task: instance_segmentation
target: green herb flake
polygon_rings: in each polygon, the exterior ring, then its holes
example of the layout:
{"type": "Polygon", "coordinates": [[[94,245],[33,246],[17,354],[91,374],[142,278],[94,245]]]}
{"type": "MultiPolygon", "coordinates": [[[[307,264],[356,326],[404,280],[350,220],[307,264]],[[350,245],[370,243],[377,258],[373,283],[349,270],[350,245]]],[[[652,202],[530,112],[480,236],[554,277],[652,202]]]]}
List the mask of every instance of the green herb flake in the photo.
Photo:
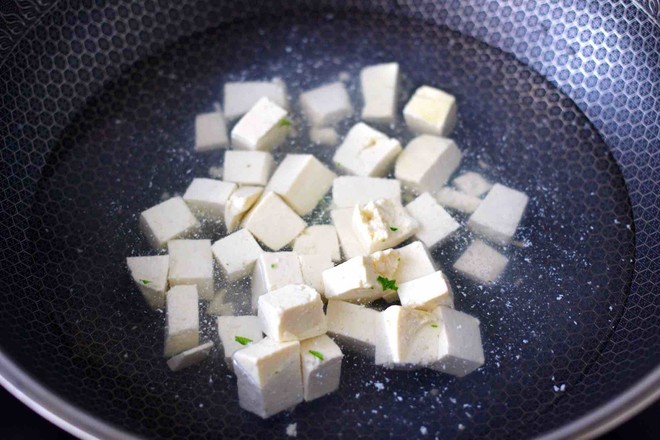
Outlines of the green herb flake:
{"type": "Polygon", "coordinates": [[[286,118],[281,119],[278,124],[279,127],[288,127],[292,126],[292,121],[285,117],[286,118]]]}
{"type": "Polygon", "coordinates": [[[245,346],[252,342],[253,342],[253,340],[249,338],[240,336],[235,336],[235,341],[240,344],[245,346]]]}
{"type": "Polygon", "coordinates": [[[271,268],[274,269],[278,268],[277,267],[277,264],[273,263],[272,265],[271,263],[271,268]]]}
{"type": "Polygon", "coordinates": [[[396,280],[391,280],[385,277],[379,276],[378,275],[377,280],[381,285],[383,290],[391,290],[398,291],[398,287],[396,283],[396,280]]]}
{"type": "Polygon", "coordinates": [[[140,279],[139,282],[140,282],[144,285],[147,285],[151,283],[151,281],[149,280],[144,279],[140,279]]]}
{"type": "Polygon", "coordinates": [[[390,225],[390,230],[393,231],[397,231],[398,229],[397,227],[391,226],[390,225]]]}
{"type": "Polygon", "coordinates": [[[436,328],[438,328],[438,325],[436,324],[431,324],[431,327],[436,328]]]}
{"type": "Polygon", "coordinates": [[[317,351],[313,350],[309,350],[309,353],[314,356],[321,360],[322,362],[324,359],[324,355],[321,353],[317,351]]]}

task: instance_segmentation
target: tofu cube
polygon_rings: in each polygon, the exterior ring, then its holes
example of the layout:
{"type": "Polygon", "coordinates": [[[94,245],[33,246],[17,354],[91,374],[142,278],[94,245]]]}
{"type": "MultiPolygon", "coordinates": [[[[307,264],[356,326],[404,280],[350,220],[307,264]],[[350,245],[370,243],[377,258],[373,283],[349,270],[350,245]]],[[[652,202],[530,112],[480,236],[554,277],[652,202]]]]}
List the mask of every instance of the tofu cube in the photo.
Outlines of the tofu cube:
{"type": "Polygon", "coordinates": [[[334,267],[333,262],[327,254],[307,254],[305,255],[299,255],[300,266],[303,278],[304,284],[313,288],[323,296],[325,290],[323,284],[322,273],[328,269],[334,267]]]}
{"type": "Polygon", "coordinates": [[[309,136],[311,141],[316,144],[321,145],[333,146],[338,144],[339,136],[337,132],[334,128],[328,127],[312,127],[309,131],[309,136]]]}
{"type": "Polygon", "coordinates": [[[270,100],[264,97],[259,100],[238,122],[231,131],[231,137],[233,149],[269,151],[283,143],[290,131],[292,123],[287,117],[287,111],[270,100]]]}
{"type": "Polygon", "coordinates": [[[292,208],[300,215],[306,215],[312,211],[330,188],[336,175],[311,154],[287,154],[274,173],[265,189],[279,195],[292,208]]]}
{"type": "MultiPolygon", "coordinates": [[[[416,241],[395,250],[398,258],[398,265],[395,273],[393,277],[399,285],[403,283],[423,277],[436,271],[435,266],[426,248],[421,241],[416,241]]],[[[393,302],[397,300],[398,296],[397,292],[387,292],[382,298],[388,302],[393,302]]]]}
{"type": "Polygon", "coordinates": [[[460,226],[447,211],[445,211],[429,193],[424,193],[417,198],[405,207],[406,211],[418,222],[419,226],[417,231],[414,236],[421,241],[429,248],[439,245],[452,235],[460,226]]]}
{"type": "Polygon", "coordinates": [[[283,342],[278,342],[268,338],[262,340],[236,352],[233,356],[234,371],[237,377],[239,404],[242,408],[263,418],[267,418],[275,414],[290,408],[303,401],[303,389],[302,372],[300,362],[300,345],[299,341],[283,342]]]}
{"type": "Polygon", "coordinates": [[[428,135],[421,135],[410,141],[398,158],[395,167],[395,177],[403,182],[418,192],[438,192],[461,163],[462,154],[455,142],[451,139],[428,135]]]}
{"type": "Polygon", "coordinates": [[[500,184],[495,184],[488,193],[483,201],[470,217],[467,224],[469,229],[476,233],[498,244],[504,245],[509,243],[515,233],[524,213],[529,200],[528,196],[523,193],[500,184]]]}
{"type": "Polygon", "coordinates": [[[381,177],[387,174],[396,158],[401,153],[402,149],[398,140],[391,138],[361,122],[352,127],[341,145],[337,149],[333,158],[334,162],[350,174],[367,177],[381,177]]]}
{"type": "Polygon", "coordinates": [[[406,124],[412,131],[418,134],[428,134],[446,136],[450,134],[456,124],[457,118],[457,107],[455,97],[439,89],[427,86],[420,86],[415,92],[404,108],[403,113],[406,124]]]}
{"type": "Polygon", "coordinates": [[[126,261],[132,278],[147,302],[152,309],[159,309],[164,307],[165,303],[165,295],[168,285],[169,258],[167,254],[158,256],[128,257],[126,261]]]}
{"type": "Polygon", "coordinates": [[[275,253],[265,252],[259,256],[255,265],[251,286],[252,296],[252,309],[256,312],[259,297],[264,294],[291,284],[304,284],[303,277],[298,256],[293,252],[279,252],[275,253]]]}
{"type": "Polygon", "coordinates": [[[330,214],[333,224],[335,227],[339,241],[341,245],[342,252],[345,259],[350,259],[357,256],[363,256],[368,254],[355,234],[353,230],[352,221],[354,208],[343,208],[341,209],[333,209],[330,214]]]}
{"type": "Polygon", "coordinates": [[[262,81],[230,82],[224,84],[224,106],[225,117],[229,120],[233,120],[245,114],[262,98],[267,98],[284,109],[288,109],[288,101],[285,83],[281,81],[274,80],[270,82],[262,81]]]}
{"type": "Polygon", "coordinates": [[[195,215],[202,217],[218,222],[222,222],[224,217],[224,211],[230,197],[237,188],[235,183],[224,182],[220,180],[204,178],[195,178],[188,187],[183,198],[195,215]]]}
{"type": "Polygon", "coordinates": [[[380,338],[382,322],[379,311],[367,308],[363,306],[339,300],[329,300],[327,307],[327,317],[328,333],[338,338],[343,345],[352,350],[370,357],[374,356],[375,351],[375,347],[380,338]]]}
{"type": "Polygon", "coordinates": [[[222,272],[229,281],[235,281],[244,277],[252,272],[256,261],[263,251],[250,232],[245,229],[241,229],[215,242],[212,247],[212,252],[222,272]]]}
{"type": "Polygon", "coordinates": [[[343,83],[339,82],[335,82],[304,92],[300,97],[300,104],[304,115],[312,126],[325,126],[332,125],[352,115],[353,111],[349,96],[343,83]]]}
{"type": "Polygon", "coordinates": [[[199,299],[196,286],[192,285],[180,285],[171,287],[166,296],[166,332],[164,354],[167,358],[199,345],[199,299]]]}
{"type": "Polygon", "coordinates": [[[440,340],[438,358],[431,366],[431,368],[440,371],[459,377],[463,377],[483,365],[485,360],[479,327],[480,323],[478,319],[449,307],[440,306],[432,313],[437,316],[440,327],[440,340]]]}
{"type": "Polygon", "coordinates": [[[262,329],[267,336],[278,341],[285,341],[302,340],[326,333],[327,329],[326,317],[323,310],[323,304],[320,294],[311,287],[301,284],[297,285],[288,285],[260,296],[258,300],[258,316],[261,322],[262,329]]]}
{"type": "Polygon", "coordinates": [[[199,230],[200,224],[181,197],[174,197],[150,208],[142,212],[140,216],[140,228],[148,239],[152,247],[158,249],[162,249],[166,245],[168,241],[178,238],[183,238],[191,235],[199,230]]]}
{"type": "Polygon", "coordinates": [[[446,279],[440,270],[420,278],[399,284],[398,295],[402,306],[408,308],[412,308],[420,310],[431,311],[441,305],[451,307],[453,307],[453,299],[452,294],[446,279]]]}
{"type": "Polygon", "coordinates": [[[493,184],[476,172],[467,172],[453,179],[453,185],[458,189],[464,193],[475,197],[479,197],[487,192],[492,188],[493,184]]]}
{"type": "Polygon", "coordinates": [[[218,112],[211,112],[197,115],[195,119],[195,151],[199,152],[203,152],[226,147],[228,143],[227,129],[225,119],[222,113],[218,112]]]}
{"type": "Polygon", "coordinates": [[[353,231],[365,250],[372,252],[394,247],[411,237],[417,230],[419,226],[417,221],[409,215],[407,211],[400,204],[388,199],[378,199],[362,205],[358,205],[354,208],[353,219],[353,231]]]}
{"type": "Polygon", "coordinates": [[[466,213],[473,213],[479,207],[482,202],[482,200],[477,197],[466,194],[460,191],[457,191],[451,188],[445,187],[439,190],[436,194],[436,199],[442,206],[466,213]]]}
{"type": "Polygon", "coordinates": [[[277,195],[271,192],[266,192],[250,211],[243,219],[243,227],[248,230],[260,241],[269,248],[276,251],[286,246],[290,243],[306,228],[307,224],[277,195]]]}
{"type": "Polygon", "coordinates": [[[196,347],[187,350],[171,358],[166,362],[171,371],[177,372],[184,369],[201,362],[207,358],[210,351],[213,346],[213,342],[207,342],[196,347]]]}
{"type": "Polygon", "coordinates": [[[465,276],[479,283],[491,283],[496,281],[505,269],[508,263],[508,258],[498,252],[480,240],[475,240],[465,251],[453,265],[454,269],[461,273],[465,276]]]}
{"type": "Polygon", "coordinates": [[[263,187],[251,186],[241,186],[232,195],[226,205],[225,208],[224,216],[227,232],[233,232],[239,227],[240,223],[244,216],[258,200],[263,192],[263,187]]]}
{"type": "Polygon", "coordinates": [[[343,355],[340,349],[334,341],[326,335],[319,336],[301,341],[300,348],[304,396],[304,401],[310,401],[331,393],[339,388],[343,355]]]}
{"type": "Polygon", "coordinates": [[[231,364],[231,357],[238,351],[252,344],[257,343],[263,339],[260,320],[257,316],[218,316],[217,321],[218,333],[223,349],[225,361],[231,364]]]}
{"type": "Polygon", "coordinates": [[[396,118],[396,112],[400,79],[398,63],[386,63],[366,67],[361,70],[360,75],[360,81],[364,106],[362,110],[362,120],[371,121],[377,123],[393,123],[396,118]]]}
{"type": "Polygon", "coordinates": [[[334,180],[332,189],[333,207],[338,208],[352,208],[358,204],[365,204],[371,201],[384,198],[389,199],[401,204],[401,185],[399,181],[395,179],[376,178],[351,176],[341,176],[334,180]]]}
{"type": "Polygon", "coordinates": [[[328,256],[331,260],[336,262],[341,260],[339,244],[335,227],[331,225],[314,225],[305,229],[302,234],[295,239],[293,246],[293,251],[300,255],[320,254],[328,256]]]}
{"type": "Polygon", "coordinates": [[[200,298],[206,300],[212,300],[214,295],[213,274],[213,259],[210,240],[173,240],[168,243],[169,261],[169,272],[168,279],[170,286],[183,285],[196,285],[198,293],[200,298]]]}
{"type": "Polygon", "coordinates": [[[274,167],[274,160],[271,153],[264,151],[251,151],[227,150],[224,156],[224,180],[228,182],[232,182],[243,185],[249,185],[266,186],[274,167]]]}

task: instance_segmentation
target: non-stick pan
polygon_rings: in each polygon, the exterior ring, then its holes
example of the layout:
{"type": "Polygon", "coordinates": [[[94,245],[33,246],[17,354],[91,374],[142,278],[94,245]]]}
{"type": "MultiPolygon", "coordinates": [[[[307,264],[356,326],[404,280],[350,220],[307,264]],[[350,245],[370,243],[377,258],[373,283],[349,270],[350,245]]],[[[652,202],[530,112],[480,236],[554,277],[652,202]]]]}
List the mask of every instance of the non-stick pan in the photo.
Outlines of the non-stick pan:
{"type": "MultiPolygon", "coordinates": [[[[283,438],[295,423],[298,438],[359,437],[477,437],[502,438],[590,436],[614,426],[653,400],[660,391],[660,202],[660,15],[657,1],[416,1],[145,1],[137,2],[11,0],[0,3],[0,383],[42,415],[80,436],[122,438],[130,436],[283,438]],[[531,202],[518,235],[524,246],[514,251],[503,283],[485,287],[464,281],[450,266],[467,242],[465,233],[433,254],[455,285],[457,307],[480,318],[486,356],[486,366],[461,380],[427,371],[381,371],[359,356],[347,354],[339,392],[264,421],[238,408],[235,382],[217,350],[208,362],[174,375],[162,360],[163,316],[147,308],[125,272],[124,257],[151,252],[137,229],[137,214],[222,163],[222,154],[192,154],[194,114],[212,110],[226,80],[283,78],[292,90],[304,90],[348,72],[351,91],[361,65],[396,60],[405,74],[404,95],[423,83],[434,84],[458,96],[460,122],[453,135],[465,153],[465,165],[529,193],[531,202]]],[[[311,148],[303,133],[287,150],[310,151],[327,158],[327,149],[311,148]]]]}

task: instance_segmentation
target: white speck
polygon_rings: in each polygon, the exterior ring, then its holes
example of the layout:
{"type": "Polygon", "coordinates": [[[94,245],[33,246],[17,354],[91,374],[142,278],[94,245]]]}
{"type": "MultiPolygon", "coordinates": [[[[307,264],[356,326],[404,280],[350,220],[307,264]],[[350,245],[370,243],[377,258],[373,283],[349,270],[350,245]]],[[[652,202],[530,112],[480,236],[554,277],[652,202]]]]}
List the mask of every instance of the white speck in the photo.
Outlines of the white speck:
{"type": "Polygon", "coordinates": [[[383,383],[379,382],[375,382],[374,385],[375,388],[379,391],[383,391],[385,387],[383,383]]]}
{"type": "Polygon", "coordinates": [[[428,431],[426,427],[421,425],[420,430],[421,435],[427,435],[428,433],[428,431]]]}
{"type": "Polygon", "coordinates": [[[462,431],[463,430],[465,429],[465,426],[462,424],[458,424],[458,429],[462,431]]]}
{"type": "Polygon", "coordinates": [[[528,341],[527,339],[523,339],[522,341],[525,345],[526,343],[527,345],[528,341]]]}
{"type": "Polygon", "coordinates": [[[293,424],[289,424],[286,428],[286,435],[290,437],[297,437],[297,423],[291,423],[293,424]]]}
{"type": "Polygon", "coordinates": [[[126,353],[124,353],[123,356],[124,358],[128,358],[128,354],[126,353]]]}
{"type": "Polygon", "coordinates": [[[566,388],[565,384],[560,384],[562,385],[554,385],[553,388],[554,392],[558,393],[559,392],[564,392],[566,388]]]}
{"type": "Polygon", "coordinates": [[[200,403],[199,406],[199,408],[203,408],[204,407],[203,403],[200,403]]]}
{"type": "Polygon", "coordinates": [[[457,402],[458,401],[454,398],[452,396],[449,400],[452,402],[450,403],[456,404],[457,402]]]}
{"type": "Polygon", "coordinates": [[[562,299],[563,297],[564,296],[560,294],[556,297],[556,301],[557,299],[558,301],[562,299]]]}
{"type": "Polygon", "coordinates": [[[360,397],[360,393],[356,393],[355,396],[356,400],[357,399],[360,397]]]}
{"type": "Polygon", "coordinates": [[[83,251],[83,250],[79,248],[76,248],[76,250],[79,254],[84,252],[83,251]]]}

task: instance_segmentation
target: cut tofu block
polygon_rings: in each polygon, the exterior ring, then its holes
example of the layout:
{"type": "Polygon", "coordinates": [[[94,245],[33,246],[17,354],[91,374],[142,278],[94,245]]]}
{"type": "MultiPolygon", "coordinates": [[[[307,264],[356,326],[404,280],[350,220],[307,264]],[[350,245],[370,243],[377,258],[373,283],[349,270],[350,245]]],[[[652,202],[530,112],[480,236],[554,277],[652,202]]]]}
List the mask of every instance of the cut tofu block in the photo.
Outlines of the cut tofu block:
{"type": "Polygon", "coordinates": [[[263,188],[256,186],[242,186],[235,191],[230,198],[225,207],[224,216],[227,232],[234,232],[239,226],[241,221],[244,216],[258,200],[263,192],[263,188]]]}
{"type": "Polygon", "coordinates": [[[172,287],[168,292],[166,296],[166,332],[164,354],[167,358],[199,345],[199,299],[196,286],[192,285],[181,285],[172,287]]]}
{"type": "Polygon", "coordinates": [[[279,412],[286,410],[303,401],[303,391],[302,372],[300,362],[300,345],[299,341],[285,342],[278,342],[268,338],[262,340],[236,352],[233,356],[234,371],[237,377],[239,404],[242,408],[263,418],[267,418],[279,412]]]}
{"type": "Polygon", "coordinates": [[[442,188],[452,174],[458,167],[462,158],[462,154],[455,142],[451,139],[428,135],[421,135],[410,141],[398,158],[395,167],[395,177],[418,192],[436,192],[442,188]]]}
{"type": "Polygon", "coordinates": [[[264,252],[259,257],[256,262],[251,283],[252,301],[252,308],[256,313],[258,301],[258,298],[266,293],[283,287],[292,284],[296,285],[304,283],[303,277],[298,256],[293,252],[264,252]]]}
{"type": "Polygon", "coordinates": [[[445,277],[441,271],[436,272],[417,279],[406,282],[399,285],[398,294],[402,306],[404,307],[428,311],[432,311],[440,305],[453,307],[453,299],[451,291],[445,277]]]}
{"type": "Polygon", "coordinates": [[[453,179],[453,185],[462,192],[475,197],[479,197],[487,192],[492,188],[493,184],[476,172],[467,172],[453,179]]]}
{"type": "Polygon", "coordinates": [[[361,353],[370,357],[374,356],[375,351],[375,347],[380,338],[382,321],[378,311],[359,305],[337,300],[329,300],[327,307],[327,317],[328,333],[338,338],[343,345],[352,350],[361,353]]]}
{"type": "Polygon", "coordinates": [[[324,271],[322,275],[325,290],[324,295],[328,300],[332,299],[366,303],[381,298],[384,294],[391,293],[390,289],[384,291],[385,287],[378,278],[383,277],[389,280],[393,279],[398,263],[398,253],[389,250],[384,252],[365,257],[355,257],[333,268],[324,271]]]}
{"type": "Polygon", "coordinates": [[[264,151],[251,151],[229,150],[225,152],[224,161],[224,180],[228,182],[232,182],[243,185],[249,185],[266,186],[274,167],[274,160],[271,153],[264,151]]]}
{"type": "Polygon", "coordinates": [[[260,241],[269,248],[276,251],[286,246],[290,243],[306,228],[307,224],[277,195],[271,192],[266,192],[250,211],[243,219],[243,227],[248,230],[260,241]]]}
{"type": "Polygon", "coordinates": [[[478,234],[498,244],[504,245],[509,243],[515,233],[525,211],[529,198],[523,193],[500,184],[495,184],[488,193],[483,201],[470,217],[467,224],[469,229],[478,234]]]}
{"type": "Polygon", "coordinates": [[[438,356],[438,360],[431,365],[433,369],[460,377],[467,375],[484,364],[484,355],[479,327],[480,323],[478,319],[466,314],[448,307],[441,306],[434,310],[433,314],[437,316],[440,327],[440,340],[438,356]]]}
{"type": "MultiPolygon", "coordinates": [[[[403,283],[423,277],[436,271],[434,264],[426,248],[421,241],[416,241],[395,250],[398,257],[398,265],[395,273],[393,277],[399,285],[403,283]]],[[[388,302],[393,302],[397,300],[398,296],[397,292],[388,292],[382,298],[388,302]]]]}
{"type": "Polygon", "coordinates": [[[238,122],[231,131],[232,148],[236,149],[269,151],[278,146],[284,141],[291,130],[292,123],[287,117],[287,111],[267,98],[261,98],[238,122]]]}
{"type": "Polygon", "coordinates": [[[390,123],[395,122],[400,78],[399,75],[399,67],[398,63],[386,63],[366,67],[361,70],[360,75],[360,81],[364,106],[362,110],[362,119],[368,121],[379,123],[390,123]]]}
{"type": "Polygon", "coordinates": [[[417,198],[405,207],[408,213],[418,222],[419,226],[415,236],[429,248],[433,247],[440,244],[452,235],[460,226],[458,222],[453,219],[450,214],[445,211],[429,193],[424,193],[417,198]]]}
{"type": "Polygon", "coordinates": [[[300,255],[307,255],[314,254],[327,255],[331,260],[336,262],[341,260],[339,244],[335,227],[331,225],[314,225],[305,229],[302,234],[295,239],[293,246],[293,251],[300,255]]]}
{"type": "Polygon", "coordinates": [[[299,255],[299,258],[301,270],[303,276],[304,284],[313,288],[322,295],[323,295],[325,291],[322,278],[322,272],[335,266],[327,254],[306,254],[304,255],[299,255]]]}
{"type": "Polygon", "coordinates": [[[195,347],[187,350],[171,358],[166,362],[171,371],[177,372],[184,369],[201,362],[207,358],[213,345],[213,342],[207,342],[195,347]]]}
{"type": "Polygon", "coordinates": [[[173,240],[168,243],[169,263],[169,270],[168,281],[171,286],[180,285],[196,285],[198,293],[200,298],[206,300],[212,300],[214,295],[213,276],[213,259],[210,240],[173,240]]]}
{"type": "Polygon", "coordinates": [[[300,345],[301,362],[303,379],[304,401],[310,401],[331,393],[339,388],[343,355],[340,349],[334,341],[326,335],[319,336],[302,341],[300,345]]]}
{"type": "Polygon", "coordinates": [[[165,295],[168,285],[169,255],[161,255],[159,256],[129,257],[126,259],[129,270],[134,281],[147,302],[152,309],[159,309],[164,307],[165,303],[165,295]]]}
{"type": "Polygon", "coordinates": [[[362,205],[357,205],[354,209],[352,224],[355,235],[366,250],[372,252],[394,247],[408,239],[418,230],[419,224],[414,218],[410,216],[403,206],[396,202],[388,199],[378,199],[362,205]]]}
{"type": "Polygon", "coordinates": [[[263,336],[259,319],[257,316],[219,316],[217,320],[218,333],[223,349],[225,361],[230,362],[234,353],[250,345],[258,342],[262,340],[263,336]]]}
{"type": "Polygon", "coordinates": [[[332,189],[333,207],[338,208],[352,208],[358,204],[365,204],[371,201],[379,199],[389,199],[401,204],[401,185],[399,181],[395,179],[376,178],[351,176],[341,176],[334,180],[332,189]]]}
{"type": "Polygon", "coordinates": [[[449,208],[466,213],[473,213],[478,208],[482,201],[481,199],[447,187],[443,187],[435,194],[438,203],[447,208],[449,208]]]}
{"type": "Polygon", "coordinates": [[[302,340],[326,333],[327,329],[326,317],[323,310],[323,304],[320,294],[310,286],[301,285],[288,285],[260,296],[258,300],[258,315],[261,322],[263,332],[269,337],[278,341],[285,341],[302,340]]]}
{"type": "Polygon", "coordinates": [[[343,83],[339,82],[335,82],[304,92],[300,97],[300,102],[303,113],[311,125],[318,127],[332,125],[352,115],[353,111],[349,96],[343,83]]]}
{"type": "Polygon", "coordinates": [[[288,101],[285,83],[275,80],[271,82],[261,81],[231,82],[225,83],[224,88],[224,106],[225,117],[229,120],[235,119],[245,114],[262,98],[267,98],[284,109],[288,109],[288,101]]]}
{"type": "Polygon", "coordinates": [[[401,146],[398,140],[390,138],[364,123],[360,122],[351,128],[343,142],[338,148],[333,158],[335,163],[350,174],[367,177],[382,177],[389,171],[393,163],[402,150],[401,146]]]}
{"type": "Polygon", "coordinates": [[[235,183],[224,182],[220,180],[204,178],[195,178],[188,187],[183,197],[184,201],[188,204],[192,212],[199,216],[218,222],[223,222],[225,209],[230,197],[237,187],[235,183]]]}
{"type": "Polygon", "coordinates": [[[212,247],[212,252],[222,272],[230,281],[234,281],[244,277],[252,272],[257,258],[263,253],[262,249],[249,231],[242,229],[215,242],[212,247]]]}
{"type": "Polygon", "coordinates": [[[292,208],[300,215],[306,215],[312,211],[330,188],[336,175],[311,154],[287,154],[274,173],[265,189],[278,194],[292,208]]]}
{"type": "Polygon", "coordinates": [[[200,224],[184,201],[182,197],[175,197],[165,201],[146,210],[141,213],[139,222],[140,228],[154,248],[159,249],[164,248],[168,241],[178,238],[183,238],[191,235],[199,230],[200,224]]]}
{"type": "Polygon", "coordinates": [[[222,148],[228,146],[228,139],[225,118],[221,112],[212,112],[197,115],[195,121],[195,151],[203,152],[222,148]]]}
{"type": "Polygon", "coordinates": [[[404,108],[403,113],[406,124],[412,131],[418,134],[429,134],[445,136],[449,135],[455,126],[457,119],[457,107],[455,97],[439,89],[427,86],[423,86],[417,89],[404,108]]]}
{"type": "Polygon", "coordinates": [[[364,249],[353,230],[352,221],[354,208],[343,208],[341,209],[335,209],[331,211],[331,218],[336,230],[341,247],[344,259],[350,259],[357,256],[361,256],[369,254],[364,249]]]}
{"type": "Polygon", "coordinates": [[[481,283],[488,283],[496,281],[505,269],[508,263],[508,258],[498,252],[480,240],[475,240],[465,251],[453,265],[454,269],[471,279],[481,283]]]}
{"type": "Polygon", "coordinates": [[[333,146],[338,144],[339,140],[339,136],[337,132],[334,128],[328,127],[324,127],[320,128],[316,127],[312,127],[309,131],[309,136],[311,141],[316,144],[322,145],[333,146]]]}

